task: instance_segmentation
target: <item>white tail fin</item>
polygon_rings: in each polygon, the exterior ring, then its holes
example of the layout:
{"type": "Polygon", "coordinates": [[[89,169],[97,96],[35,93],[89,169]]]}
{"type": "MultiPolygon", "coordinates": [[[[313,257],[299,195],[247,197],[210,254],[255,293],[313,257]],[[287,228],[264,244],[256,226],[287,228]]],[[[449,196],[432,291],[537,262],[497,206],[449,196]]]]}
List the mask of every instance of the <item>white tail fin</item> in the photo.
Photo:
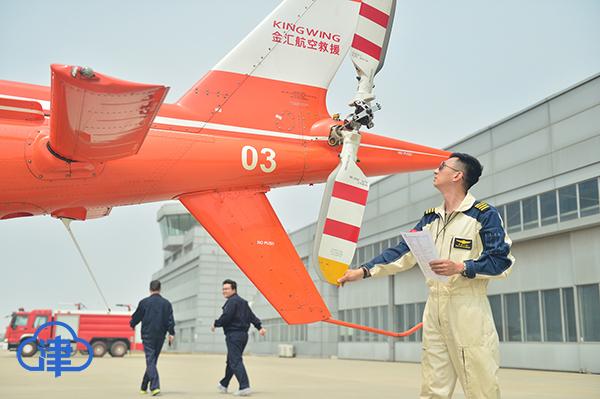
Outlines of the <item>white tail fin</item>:
{"type": "Polygon", "coordinates": [[[326,107],[326,93],[329,85],[351,45],[357,22],[360,2],[348,0],[285,0],[176,103],[198,120],[226,124],[237,124],[243,118],[246,127],[269,130],[279,130],[287,133],[310,134],[310,128],[316,121],[329,117],[326,107]]]}
{"type": "Polygon", "coordinates": [[[215,66],[214,70],[224,71],[323,88],[327,88],[351,45],[356,27],[360,3],[347,0],[285,0],[268,16],[237,46],[215,66]]]}

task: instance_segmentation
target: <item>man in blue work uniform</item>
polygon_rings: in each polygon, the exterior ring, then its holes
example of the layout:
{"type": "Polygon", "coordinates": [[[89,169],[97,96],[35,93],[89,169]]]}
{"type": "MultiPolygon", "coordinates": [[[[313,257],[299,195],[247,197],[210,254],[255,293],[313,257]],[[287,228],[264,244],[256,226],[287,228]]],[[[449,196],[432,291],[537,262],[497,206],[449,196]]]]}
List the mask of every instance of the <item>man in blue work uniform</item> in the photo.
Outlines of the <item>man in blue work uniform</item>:
{"type": "MultiPolygon", "coordinates": [[[[483,168],[476,158],[464,153],[453,153],[434,172],[433,186],[442,194],[444,201],[439,207],[428,209],[415,227],[415,231],[430,231],[440,258],[429,263],[432,271],[449,278],[446,283],[433,279],[427,279],[429,294],[423,316],[423,338],[421,399],[451,399],[458,378],[467,399],[500,399],[500,389],[497,376],[499,365],[499,343],[487,295],[488,280],[508,277],[514,263],[514,258],[511,254],[511,241],[506,232],[499,212],[489,204],[476,200],[469,190],[478,181],[483,168]]],[[[387,249],[358,269],[349,270],[338,280],[341,284],[366,278],[385,276],[408,270],[417,263],[405,242],[401,241],[398,245],[387,249]]]]}
{"type": "Polygon", "coordinates": [[[266,331],[261,325],[261,321],[256,317],[250,308],[247,301],[237,295],[237,282],[228,279],[223,281],[222,294],[227,300],[222,308],[224,313],[214,323],[211,329],[214,333],[215,327],[222,327],[226,336],[227,356],[227,361],[225,375],[218,385],[218,390],[222,393],[227,393],[227,388],[231,379],[234,375],[238,381],[239,385],[239,390],[234,393],[235,396],[249,396],[251,393],[248,377],[242,359],[242,355],[248,340],[248,331],[251,323],[258,330],[260,335],[264,336],[266,331]]]}
{"type": "Polygon", "coordinates": [[[174,329],[175,324],[173,316],[173,311],[171,303],[160,295],[161,283],[157,279],[150,282],[150,296],[140,301],[136,310],[131,318],[130,325],[133,329],[141,320],[142,324],[141,333],[146,360],[146,368],[141,385],[141,394],[146,394],[149,386],[153,396],[160,394],[160,384],[158,371],[156,366],[165,338],[167,331],[169,334],[169,346],[172,342],[175,334],[174,329]]]}

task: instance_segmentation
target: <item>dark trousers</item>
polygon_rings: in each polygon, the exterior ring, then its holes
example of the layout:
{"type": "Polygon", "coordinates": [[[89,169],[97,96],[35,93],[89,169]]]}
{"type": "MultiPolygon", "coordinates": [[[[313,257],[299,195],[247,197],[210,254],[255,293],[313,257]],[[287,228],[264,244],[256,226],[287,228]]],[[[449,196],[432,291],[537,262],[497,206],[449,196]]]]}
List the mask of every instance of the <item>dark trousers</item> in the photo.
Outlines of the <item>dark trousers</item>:
{"type": "Polygon", "coordinates": [[[146,361],[146,368],[141,385],[141,390],[147,390],[150,384],[150,390],[152,390],[160,388],[159,374],[157,368],[157,362],[164,343],[164,338],[143,339],[143,343],[146,361]]]}
{"type": "Polygon", "coordinates": [[[230,332],[226,334],[227,358],[225,377],[220,382],[221,386],[228,387],[231,379],[234,375],[238,381],[240,390],[249,388],[249,380],[243,363],[242,356],[248,340],[248,336],[247,332],[237,331],[235,332],[230,332]]]}

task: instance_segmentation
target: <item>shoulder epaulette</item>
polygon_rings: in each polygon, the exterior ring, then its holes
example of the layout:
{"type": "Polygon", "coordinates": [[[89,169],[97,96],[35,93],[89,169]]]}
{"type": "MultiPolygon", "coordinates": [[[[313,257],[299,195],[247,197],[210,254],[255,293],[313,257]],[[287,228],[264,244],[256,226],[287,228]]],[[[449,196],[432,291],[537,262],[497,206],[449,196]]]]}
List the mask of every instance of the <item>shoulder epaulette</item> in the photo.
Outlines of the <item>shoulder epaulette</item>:
{"type": "Polygon", "coordinates": [[[424,213],[424,215],[428,215],[431,214],[436,213],[436,208],[431,208],[427,209],[424,213]]]}
{"type": "Polygon", "coordinates": [[[480,212],[484,212],[490,209],[490,205],[484,202],[480,202],[476,204],[475,203],[474,208],[475,208],[479,210],[480,212]]]}

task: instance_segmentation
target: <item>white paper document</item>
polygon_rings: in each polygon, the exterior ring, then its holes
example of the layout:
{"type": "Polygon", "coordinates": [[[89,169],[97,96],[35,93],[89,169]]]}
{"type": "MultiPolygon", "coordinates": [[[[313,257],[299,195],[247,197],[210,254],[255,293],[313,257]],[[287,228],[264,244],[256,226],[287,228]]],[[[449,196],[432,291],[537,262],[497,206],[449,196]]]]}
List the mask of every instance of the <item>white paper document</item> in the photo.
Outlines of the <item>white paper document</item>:
{"type": "Polygon", "coordinates": [[[429,262],[440,258],[431,235],[428,231],[417,231],[415,232],[400,233],[402,236],[405,242],[416,259],[418,264],[426,278],[433,279],[446,283],[448,280],[448,276],[439,275],[432,271],[429,262]]]}

